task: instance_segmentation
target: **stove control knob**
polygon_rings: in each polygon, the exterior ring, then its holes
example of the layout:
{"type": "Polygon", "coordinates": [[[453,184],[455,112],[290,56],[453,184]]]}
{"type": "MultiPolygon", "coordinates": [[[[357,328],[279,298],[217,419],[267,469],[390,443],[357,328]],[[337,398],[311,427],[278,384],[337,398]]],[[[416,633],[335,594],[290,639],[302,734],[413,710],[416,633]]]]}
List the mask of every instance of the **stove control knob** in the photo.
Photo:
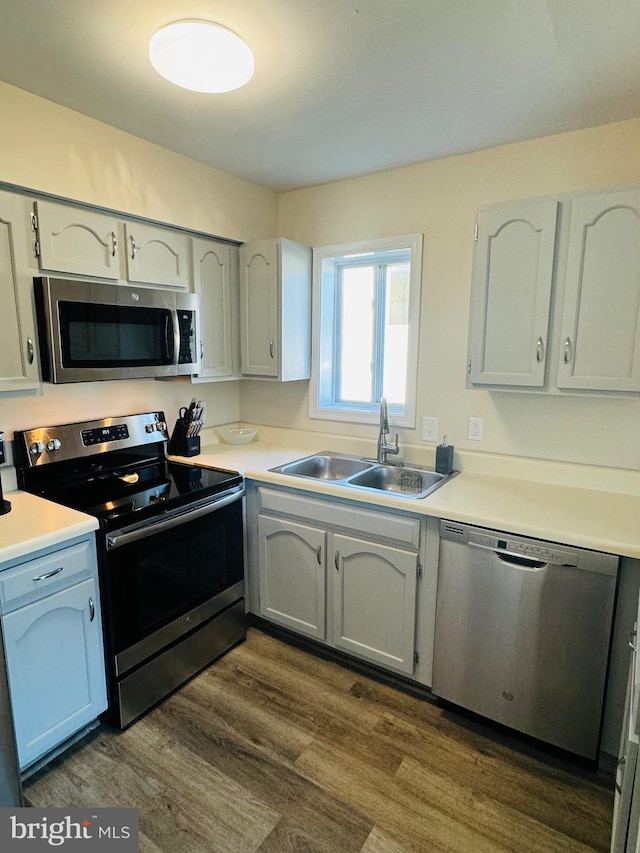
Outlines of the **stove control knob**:
{"type": "Polygon", "coordinates": [[[45,449],[44,443],[37,441],[31,444],[29,448],[30,453],[35,456],[43,453],[45,449]]]}
{"type": "Polygon", "coordinates": [[[165,431],[166,429],[166,424],[164,421],[160,421],[156,423],[155,428],[158,431],[165,431]]]}
{"type": "Polygon", "coordinates": [[[148,434],[153,433],[155,429],[155,425],[153,423],[149,423],[145,425],[145,430],[148,434]]]}
{"type": "Polygon", "coordinates": [[[56,438],[49,440],[47,444],[47,449],[52,452],[59,450],[61,446],[61,441],[56,438]]]}

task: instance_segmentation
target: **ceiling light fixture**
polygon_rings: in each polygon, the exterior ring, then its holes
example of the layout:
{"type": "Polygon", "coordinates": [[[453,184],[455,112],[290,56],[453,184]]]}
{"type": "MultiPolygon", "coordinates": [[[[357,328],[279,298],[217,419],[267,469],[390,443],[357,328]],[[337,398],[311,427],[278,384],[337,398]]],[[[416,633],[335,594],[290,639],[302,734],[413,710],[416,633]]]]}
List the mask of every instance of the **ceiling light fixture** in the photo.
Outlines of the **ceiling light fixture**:
{"type": "Polygon", "coordinates": [[[221,93],[238,89],[250,81],[254,74],[255,64],[253,53],[246,43],[230,30],[217,24],[200,20],[184,20],[172,23],[158,30],[150,40],[149,49],[150,61],[157,72],[171,82],[183,88],[202,93],[221,93]]]}

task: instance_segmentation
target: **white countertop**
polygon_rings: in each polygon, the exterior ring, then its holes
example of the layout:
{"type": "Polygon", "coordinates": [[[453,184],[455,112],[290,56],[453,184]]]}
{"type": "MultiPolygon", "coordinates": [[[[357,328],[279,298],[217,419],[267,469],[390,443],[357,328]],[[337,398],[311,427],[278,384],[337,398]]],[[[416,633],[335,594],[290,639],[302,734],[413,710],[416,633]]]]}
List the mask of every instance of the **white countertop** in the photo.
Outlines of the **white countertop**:
{"type": "MultiPolygon", "coordinates": [[[[247,445],[206,444],[201,455],[182,460],[194,464],[203,464],[241,472],[248,479],[263,483],[285,486],[309,493],[337,497],[369,505],[392,508],[413,514],[439,517],[640,559],[640,496],[482,473],[463,472],[424,499],[414,500],[352,489],[328,482],[272,473],[269,469],[325,449],[320,437],[316,448],[257,440],[247,445]]],[[[0,517],[0,562],[11,560],[95,530],[99,527],[95,518],[21,491],[4,493],[12,505],[12,511],[0,517]]]]}
{"type": "Polygon", "coordinates": [[[0,563],[22,557],[44,548],[50,547],[84,534],[90,533],[98,528],[98,520],[85,514],[22,491],[4,492],[4,498],[11,503],[11,511],[0,516],[0,563]]]}
{"type": "MultiPolygon", "coordinates": [[[[247,445],[212,444],[204,446],[202,454],[184,461],[209,465],[240,471],[247,478],[259,482],[292,487],[306,492],[344,498],[363,503],[403,510],[413,514],[440,517],[530,536],[640,559],[640,496],[480,473],[463,472],[424,499],[394,498],[385,493],[368,493],[325,482],[273,473],[268,469],[313,454],[313,449],[255,441],[247,445]]],[[[319,437],[316,452],[324,450],[319,437]]]]}

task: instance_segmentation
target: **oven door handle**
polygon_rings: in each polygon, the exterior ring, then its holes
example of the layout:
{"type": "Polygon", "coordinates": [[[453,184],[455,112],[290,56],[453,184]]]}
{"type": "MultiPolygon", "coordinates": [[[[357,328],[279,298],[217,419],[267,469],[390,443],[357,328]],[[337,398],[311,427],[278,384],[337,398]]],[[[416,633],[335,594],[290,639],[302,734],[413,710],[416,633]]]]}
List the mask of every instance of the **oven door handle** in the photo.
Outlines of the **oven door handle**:
{"type": "Polygon", "coordinates": [[[198,508],[177,513],[170,517],[154,523],[153,521],[137,529],[120,533],[116,532],[107,536],[107,550],[113,550],[131,543],[170,529],[221,509],[241,499],[245,493],[244,488],[237,492],[222,498],[208,503],[198,508]]]}

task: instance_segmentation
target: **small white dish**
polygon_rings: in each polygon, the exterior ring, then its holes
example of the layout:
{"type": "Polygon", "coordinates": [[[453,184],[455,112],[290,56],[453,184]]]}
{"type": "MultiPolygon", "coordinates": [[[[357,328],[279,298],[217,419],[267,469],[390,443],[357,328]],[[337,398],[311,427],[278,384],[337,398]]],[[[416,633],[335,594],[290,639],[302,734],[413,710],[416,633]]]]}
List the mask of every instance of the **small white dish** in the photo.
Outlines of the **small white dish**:
{"type": "Polygon", "coordinates": [[[235,428],[230,429],[217,429],[222,441],[228,444],[246,444],[251,442],[255,437],[257,433],[257,429],[235,428]]]}

